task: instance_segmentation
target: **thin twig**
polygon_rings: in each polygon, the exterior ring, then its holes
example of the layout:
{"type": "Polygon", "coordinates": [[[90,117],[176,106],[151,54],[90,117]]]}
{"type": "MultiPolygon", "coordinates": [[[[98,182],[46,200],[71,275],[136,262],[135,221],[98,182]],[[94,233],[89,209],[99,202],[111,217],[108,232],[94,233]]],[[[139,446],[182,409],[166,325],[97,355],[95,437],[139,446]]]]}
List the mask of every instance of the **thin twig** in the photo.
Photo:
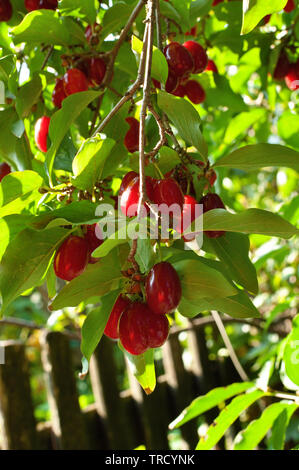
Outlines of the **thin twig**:
{"type": "Polygon", "coordinates": [[[146,154],[146,158],[152,158],[157,154],[161,147],[167,143],[166,132],[162,119],[159,115],[155,110],[151,103],[148,103],[148,108],[149,110],[153,115],[157,123],[159,130],[160,139],[159,141],[152,151],[146,154]]]}
{"type": "Polygon", "coordinates": [[[41,69],[42,71],[45,67],[54,49],[54,45],[50,46],[43,62],[42,67],[41,65],[41,69]]]}
{"type": "Polygon", "coordinates": [[[211,311],[211,313],[214,319],[219,331],[225,345],[229,353],[231,359],[233,363],[236,370],[243,381],[249,381],[249,378],[242,366],[237,356],[230,340],[226,332],[224,325],[220,316],[217,311],[211,311]]]}
{"type": "MultiPolygon", "coordinates": [[[[0,327],[3,326],[12,326],[20,328],[23,328],[31,330],[42,330],[49,331],[46,327],[39,325],[33,322],[16,318],[6,317],[4,317],[4,318],[0,320],[0,327]]],[[[77,334],[65,330],[61,333],[72,339],[76,339],[80,340],[80,336],[77,334]]]]}

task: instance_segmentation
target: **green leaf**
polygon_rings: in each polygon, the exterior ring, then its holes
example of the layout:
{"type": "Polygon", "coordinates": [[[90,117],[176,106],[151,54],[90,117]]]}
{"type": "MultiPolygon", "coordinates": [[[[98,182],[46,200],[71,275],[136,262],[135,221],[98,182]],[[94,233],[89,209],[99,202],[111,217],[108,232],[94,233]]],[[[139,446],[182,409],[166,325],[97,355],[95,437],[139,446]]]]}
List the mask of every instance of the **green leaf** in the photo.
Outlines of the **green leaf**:
{"type": "Polygon", "coordinates": [[[30,12],[24,18],[22,22],[11,30],[11,34],[16,45],[23,42],[28,43],[43,43],[53,45],[63,45],[63,46],[81,43],[85,43],[84,32],[80,29],[81,33],[79,38],[76,23],[69,18],[63,18],[59,17],[57,12],[43,9],[30,12]]]}
{"type": "Polygon", "coordinates": [[[16,98],[16,109],[21,119],[28,116],[32,109],[32,106],[38,101],[43,88],[41,79],[39,75],[35,74],[31,80],[21,87],[19,89],[16,98]]]}
{"type": "Polygon", "coordinates": [[[254,124],[265,117],[266,113],[266,110],[261,108],[254,108],[247,112],[240,113],[235,117],[231,119],[225,133],[224,139],[224,143],[228,144],[228,145],[232,143],[236,138],[243,134],[254,124]]]}
{"type": "Polygon", "coordinates": [[[293,327],[292,332],[288,335],[283,355],[283,359],[285,363],[286,373],[292,382],[299,386],[299,314],[293,319],[293,327]]]}
{"type": "MultiPolygon", "coordinates": [[[[166,59],[162,52],[155,46],[153,48],[152,65],[151,74],[152,72],[152,77],[162,83],[166,83],[168,76],[168,67],[166,59]]],[[[143,42],[135,36],[133,34],[132,39],[132,50],[140,56],[143,48],[143,42]]]]}
{"type": "Polygon", "coordinates": [[[64,286],[52,303],[50,307],[51,310],[57,310],[65,307],[76,306],[83,301],[95,297],[101,296],[109,292],[118,288],[119,282],[122,277],[120,270],[119,261],[116,254],[112,252],[110,255],[92,265],[90,265],[86,268],[85,272],[64,286]]]}
{"type": "Polygon", "coordinates": [[[206,433],[205,437],[201,438],[195,450],[211,450],[219,441],[222,438],[226,431],[234,422],[239,416],[239,415],[256,401],[267,394],[263,392],[258,390],[241,395],[233,399],[229,405],[225,407],[215,420],[206,433]]]}
{"type": "Polygon", "coordinates": [[[38,191],[42,184],[42,178],[36,173],[32,171],[24,171],[22,172],[14,172],[6,176],[2,181],[0,185],[0,216],[1,218],[7,215],[12,214],[20,213],[22,209],[29,205],[32,201],[37,200],[41,197],[40,193],[38,191]]]}
{"type": "MultiPolygon", "coordinates": [[[[290,238],[294,235],[298,234],[299,230],[291,224],[278,215],[261,209],[249,209],[243,212],[235,214],[229,212],[223,209],[214,209],[203,214],[203,231],[217,231],[238,232],[250,234],[260,234],[270,236],[278,237],[286,239],[290,238]]],[[[188,228],[185,232],[185,234],[192,233],[193,226],[190,233],[188,228]]]]}
{"type": "Polygon", "coordinates": [[[125,351],[126,356],[128,360],[128,363],[132,373],[136,378],[146,394],[150,394],[154,391],[156,384],[156,378],[154,360],[154,349],[149,349],[144,353],[138,356],[132,355],[125,351]]]}
{"type": "Polygon", "coordinates": [[[252,421],[243,432],[239,433],[236,437],[235,441],[234,450],[254,450],[262,439],[266,436],[267,432],[271,429],[275,421],[281,413],[288,409],[292,414],[297,409],[298,405],[294,404],[284,403],[274,403],[266,408],[263,412],[259,419],[252,421]]]}
{"type": "Polygon", "coordinates": [[[95,257],[99,257],[101,258],[106,256],[116,247],[123,244],[127,243],[129,239],[128,240],[127,233],[127,228],[123,227],[108,238],[104,240],[104,242],[94,251],[92,255],[95,257]]]}
{"type": "Polygon", "coordinates": [[[116,290],[104,295],[101,299],[101,305],[90,312],[87,316],[83,324],[82,328],[81,351],[85,358],[89,361],[101,338],[103,334],[105,327],[110,315],[113,306],[121,290],[116,290]]]}
{"type": "Polygon", "coordinates": [[[239,233],[227,232],[224,236],[217,238],[207,240],[208,245],[221,261],[223,261],[227,268],[228,268],[233,280],[250,292],[254,294],[258,293],[258,284],[256,270],[248,255],[250,244],[248,236],[239,233]]]}
{"type": "Polygon", "coordinates": [[[241,34],[247,34],[252,31],[259,22],[267,15],[278,12],[284,8],[288,0],[243,0],[243,22],[242,27],[241,34]]]}
{"type": "Polygon", "coordinates": [[[100,179],[104,164],[112,149],[115,144],[114,140],[107,138],[103,140],[98,136],[88,139],[82,144],[73,162],[73,171],[75,178],[73,181],[73,185],[79,189],[92,191],[93,188],[96,182],[100,179]]]}
{"type": "Polygon", "coordinates": [[[15,214],[9,215],[0,219],[0,261],[5,252],[7,247],[12,241],[18,233],[26,227],[30,222],[33,216],[30,215],[15,214]]]}
{"type": "Polygon", "coordinates": [[[299,406],[294,404],[285,408],[282,412],[276,419],[272,427],[271,436],[269,440],[269,448],[276,450],[284,450],[284,446],[287,427],[294,412],[299,406]]]}
{"type": "Polygon", "coordinates": [[[194,106],[183,98],[176,97],[163,91],[159,91],[158,96],[158,105],[162,111],[164,111],[177,129],[179,134],[186,143],[195,147],[199,152],[204,160],[207,160],[208,151],[206,142],[205,142],[200,129],[201,123],[200,116],[194,106]]]}
{"type": "Polygon", "coordinates": [[[105,13],[102,24],[103,28],[101,32],[102,38],[104,39],[111,33],[118,31],[124,27],[128,19],[132,12],[132,6],[124,3],[120,2],[108,8],[105,13]]]}
{"type": "Polygon", "coordinates": [[[56,250],[67,236],[69,235],[70,231],[62,228],[54,228],[40,232],[27,228],[17,235],[7,249],[3,257],[0,269],[0,289],[2,297],[2,313],[12,301],[25,291],[39,284],[44,277],[48,269],[50,263],[56,250]]]}
{"type": "Polygon", "coordinates": [[[259,144],[255,145],[249,145],[241,148],[219,159],[212,167],[221,167],[236,168],[247,171],[255,171],[261,168],[274,167],[288,167],[293,169],[299,171],[299,152],[284,146],[273,144],[259,144]]]}
{"type": "Polygon", "coordinates": [[[96,20],[97,12],[95,2],[95,0],[84,0],[82,3],[82,0],[61,0],[59,4],[59,9],[62,15],[66,15],[73,16],[76,18],[83,18],[87,20],[89,24],[93,24],[96,20]]]}
{"type": "Polygon", "coordinates": [[[226,387],[219,387],[212,390],[204,396],[201,396],[192,401],[192,402],[169,426],[170,429],[174,429],[180,427],[185,423],[189,421],[222,403],[236,395],[240,394],[244,392],[253,387],[254,387],[254,383],[250,382],[246,382],[242,383],[235,383],[230,385],[226,387]]]}
{"type": "MultiPolygon", "coordinates": [[[[179,0],[172,0],[172,3],[174,7],[179,14],[180,15],[180,19],[179,24],[183,26],[186,30],[189,30],[191,26],[190,21],[191,21],[190,14],[190,5],[192,2],[192,0],[183,0],[185,1],[179,0]]],[[[193,22],[193,17],[192,20],[193,22]]]]}
{"type": "Polygon", "coordinates": [[[164,175],[170,171],[176,166],[181,163],[181,160],[179,156],[176,151],[169,147],[164,146],[159,150],[159,154],[158,165],[160,170],[164,175]]]}
{"type": "Polygon", "coordinates": [[[139,266],[142,273],[147,273],[153,266],[155,264],[156,256],[152,242],[153,241],[149,238],[145,239],[139,239],[137,245],[137,249],[135,258],[139,266]]]}
{"type": "Polygon", "coordinates": [[[62,104],[62,108],[53,115],[50,122],[49,133],[49,137],[51,141],[51,145],[46,155],[46,160],[50,178],[51,178],[55,156],[64,137],[68,131],[71,125],[80,114],[88,105],[91,102],[98,97],[103,92],[95,91],[87,91],[85,92],[75,93],[64,100],[62,104]]]}
{"type": "Polygon", "coordinates": [[[218,271],[209,267],[198,259],[197,261],[193,260],[180,261],[174,264],[174,266],[177,271],[181,281],[182,289],[182,296],[188,301],[194,303],[206,297],[226,297],[231,296],[237,293],[236,288],[218,271]]]}
{"type": "Polygon", "coordinates": [[[75,201],[68,205],[39,215],[35,217],[32,223],[32,227],[38,230],[41,230],[45,228],[53,221],[59,218],[59,223],[65,225],[69,224],[74,225],[78,225],[90,223],[94,223],[97,219],[96,214],[97,205],[87,200],[81,201],[75,201]]]}

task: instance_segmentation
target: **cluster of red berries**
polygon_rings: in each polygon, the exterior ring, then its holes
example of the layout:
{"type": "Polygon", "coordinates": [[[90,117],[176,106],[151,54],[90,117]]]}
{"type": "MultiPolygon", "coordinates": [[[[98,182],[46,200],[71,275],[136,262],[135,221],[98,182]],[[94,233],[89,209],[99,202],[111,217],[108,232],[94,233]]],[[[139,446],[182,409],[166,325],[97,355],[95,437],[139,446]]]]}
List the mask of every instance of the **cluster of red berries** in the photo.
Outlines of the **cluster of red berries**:
{"type": "Polygon", "coordinates": [[[167,262],[160,262],[151,269],[145,280],[145,294],[146,302],[136,301],[132,301],[126,296],[120,295],[114,305],[104,331],[105,335],[113,339],[119,339],[125,350],[134,355],[138,355],[143,353],[150,348],[156,348],[162,346],[167,339],[169,331],[169,322],[166,315],[172,312],[178,307],[182,293],[180,280],[177,273],[171,264],[167,262]]]}
{"type": "MultiPolygon", "coordinates": [[[[195,80],[189,80],[190,74],[198,74],[204,71],[208,64],[208,58],[205,49],[198,43],[192,40],[188,40],[182,45],[177,42],[171,42],[165,47],[164,52],[168,65],[168,78],[165,86],[165,90],[173,95],[181,97],[187,96],[194,104],[198,104],[204,101],[206,96],[205,91],[199,83],[195,80]]],[[[160,83],[153,79],[156,88],[160,88],[160,83]]]]}
{"type": "Polygon", "coordinates": [[[277,80],[282,80],[284,79],[287,86],[290,90],[294,91],[299,89],[299,58],[296,63],[290,63],[287,54],[285,50],[282,50],[278,60],[273,74],[273,78],[277,80]]]}
{"type": "Polygon", "coordinates": [[[92,252],[103,243],[99,227],[95,224],[93,225],[87,225],[85,228],[85,233],[84,237],[73,235],[69,236],[62,244],[57,251],[54,261],[54,269],[56,276],[63,280],[70,281],[76,277],[83,273],[88,263],[95,264],[100,259],[92,257],[92,252]]]}

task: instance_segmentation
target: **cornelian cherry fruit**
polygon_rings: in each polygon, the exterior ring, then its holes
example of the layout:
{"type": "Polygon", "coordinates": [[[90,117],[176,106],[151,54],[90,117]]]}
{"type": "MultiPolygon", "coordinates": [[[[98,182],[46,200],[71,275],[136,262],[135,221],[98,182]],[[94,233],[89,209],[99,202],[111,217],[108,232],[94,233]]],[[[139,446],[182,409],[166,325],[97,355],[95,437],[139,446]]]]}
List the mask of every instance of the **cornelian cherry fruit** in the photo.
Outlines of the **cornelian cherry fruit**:
{"type": "MultiPolygon", "coordinates": [[[[181,216],[181,224],[176,227],[176,231],[181,234],[185,232],[192,222],[195,220],[196,216],[196,212],[197,200],[193,197],[189,195],[185,195],[184,198],[184,203],[183,210],[181,216]]],[[[195,235],[183,235],[183,240],[186,242],[191,241],[195,239],[195,235]]]]}
{"type": "Polygon", "coordinates": [[[192,73],[197,74],[203,72],[207,66],[208,62],[208,59],[207,54],[204,48],[198,43],[194,41],[190,40],[186,41],[183,45],[188,51],[192,57],[194,65],[192,70],[192,73]]]}
{"type": "Polygon", "coordinates": [[[64,86],[65,94],[68,96],[78,92],[87,91],[88,89],[88,82],[86,77],[84,73],[80,70],[76,68],[73,68],[68,70],[65,74],[63,79],[64,81],[64,86]]]}
{"type": "Polygon", "coordinates": [[[171,93],[176,96],[184,98],[182,97],[184,97],[186,93],[185,86],[181,84],[179,84],[175,90],[171,93]]]}
{"type": "Polygon", "coordinates": [[[115,302],[109,317],[108,321],[104,330],[104,334],[110,338],[113,339],[118,339],[119,337],[118,327],[120,318],[123,313],[128,307],[131,303],[130,299],[124,295],[120,294],[115,302]]]}
{"type": "Polygon", "coordinates": [[[276,66],[273,73],[273,78],[277,80],[281,80],[285,78],[287,76],[290,69],[290,63],[288,59],[288,57],[285,51],[283,49],[279,56],[276,66]]]}
{"type": "Polygon", "coordinates": [[[166,262],[160,262],[153,267],[147,276],[145,286],[147,304],[154,314],[166,314],[175,310],[180,302],[182,293],[180,280],[176,271],[170,263],[166,262]]]}
{"type": "Polygon", "coordinates": [[[88,262],[89,256],[89,250],[87,242],[84,238],[78,236],[70,235],[62,244],[58,250],[55,257],[54,262],[54,269],[56,276],[64,280],[69,281],[82,274],[88,262]]]}
{"type": "Polygon", "coordinates": [[[93,264],[97,262],[101,258],[96,258],[92,256],[93,251],[100,246],[103,242],[103,234],[100,227],[96,224],[92,224],[94,225],[88,225],[86,226],[86,230],[85,239],[88,245],[89,251],[89,263],[93,264]]]}
{"type": "Polygon", "coordinates": [[[169,178],[164,179],[155,181],[152,199],[153,203],[158,205],[162,204],[166,204],[167,207],[169,207],[173,204],[178,204],[182,210],[183,208],[184,200],[184,196],[180,187],[176,180],[169,178]]]}
{"type": "Polygon", "coordinates": [[[191,73],[194,67],[193,59],[191,55],[187,49],[177,42],[170,42],[164,49],[164,54],[168,63],[169,67],[177,77],[182,77],[187,73],[191,73]]]}
{"type": "Polygon", "coordinates": [[[193,80],[189,80],[185,85],[185,91],[187,96],[191,102],[195,104],[199,104],[203,102],[205,100],[206,96],[205,90],[203,88],[197,81],[193,80]]]}
{"type": "Polygon", "coordinates": [[[85,37],[88,42],[93,45],[97,45],[99,43],[99,39],[97,35],[95,34],[96,28],[99,25],[96,23],[93,24],[95,25],[88,25],[85,30],[85,37]]]}
{"type": "Polygon", "coordinates": [[[50,122],[50,118],[46,116],[44,116],[39,119],[38,120],[35,125],[35,142],[40,151],[45,152],[47,152],[47,141],[49,129],[50,122]]]}
{"type": "Polygon", "coordinates": [[[57,8],[58,4],[58,0],[40,0],[39,3],[39,9],[50,9],[55,10],[57,8]]]}
{"type": "Polygon", "coordinates": [[[297,91],[295,90],[299,89],[299,63],[297,64],[291,64],[288,71],[287,75],[285,76],[285,80],[287,87],[292,91],[297,91]]]}
{"type": "Polygon", "coordinates": [[[3,178],[7,175],[11,173],[11,169],[10,165],[5,162],[1,164],[0,165],[0,182],[1,182],[3,178]]]}
{"type": "Polygon", "coordinates": [[[296,6],[295,1],[296,0],[288,0],[288,1],[285,7],[284,6],[284,11],[288,13],[289,13],[294,10],[296,6]]]}
{"type": "Polygon", "coordinates": [[[106,73],[106,64],[103,59],[99,58],[91,58],[89,64],[89,70],[88,77],[90,81],[94,84],[99,86],[102,83],[106,73]]]}
{"type": "Polygon", "coordinates": [[[61,77],[56,80],[56,84],[53,91],[52,96],[52,101],[55,107],[60,108],[61,108],[62,104],[62,102],[67,96],[64,89],[64,81],[61,77]]]}
{"type": "Polygon", "coordinates": [[[125,136],[124,140],[124,144],[127,149],[130,153],[133,153],[139,149],[139,130],[140,124],[138,120],[133,117],[129,116],[125,119],[129,125],[130,127],[125,136]]]}
{"type": "MultiPolygon", "coordinates": [[[[216,194],[212,193],[209,193],[203,197],[200,201],[200,204],[204,205],[203,206],[203,213],[205,213],[211,210],[216,209],[225,209],[225,207],[220,197],[216,194]]],[[[218,238],[224,235],[226,233],[223,231],[205,231],[205,234],[210,238],[218,238]]]]}
{"type": "Polygon", "coordinates": [[[0,0],[0,21],[2,21],[6,22],[10,20],[12,16],[13,11],[12,6],[10,0],[0,0]]]}
{"type": "Polygon", "coordinates": [[[148,341],[148,348],[156,348],[160,347],[164,344],[167,339],[169,332],[169,322],[166,315],[157,315],[151,312],[147,315],[145,327],[147,331],[148,341]]]}
{"type": "Polygon", "coordinates": [[[25,0],[25,7],[29,12],[32,11],[36,10],[40,8],[39,6],[40,0],[25,0]]]}
{"type": "MultiPolygon", "coordinates": [[[[128,217],[133,217],[137,215],[138,210],[138,206],[140,194],[139,189],[139,176],[132,179],[127,186],[121,196],[120,205],[122,213],[128,217]]],[[[153,183],[151,178],[146,177],[146,182],[145,180],[147,197],[151,200],[153,200],[153,183]]],[[[145,208],[147,212],[150,211],[148,207],[145,203],[145,208]]]]}
{"type": "Polygon", "coordinates": [[[218,75],[218,69],[214,61],[210,59],[209,58],[205,71],[212,71],[213,73],[217,73],[218,75]]]}
{"type": "Polygon", "coordinates": [[[139,176],[135,171],[130,171],[123,177],[121,185],[118,193],[119,197],[121,196],[126,188],[130,182],[131,181],[135,178],[139,176]]]}
{"type": "Polygon", "coordinates": [[[165,85],[165,89],[167,93],[174,93],[179,84],[179,81],[177,75],[170,69],[169,68],[168,77],[165,85]]]}

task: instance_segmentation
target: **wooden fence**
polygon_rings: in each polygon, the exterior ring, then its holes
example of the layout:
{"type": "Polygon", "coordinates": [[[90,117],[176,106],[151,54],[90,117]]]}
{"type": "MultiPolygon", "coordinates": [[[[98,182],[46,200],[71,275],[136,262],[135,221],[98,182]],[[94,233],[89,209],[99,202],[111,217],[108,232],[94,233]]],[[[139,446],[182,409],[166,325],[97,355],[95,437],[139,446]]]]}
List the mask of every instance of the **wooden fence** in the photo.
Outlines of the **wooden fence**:
{"type": "MultiPolygon", "coordinates": [[[[30,376],[25,344],[17,341],[4,341],[0,342],[5,351],[5,364],[0,366],[0,449],[28,449],[76,450],[89,449],[103,450],[132,449],[142,444],[148,449],[169,449],[168,425],[197,395],[206,393],[211,388],[220,384],[224,385],[238,378],[234,373],[230,360],[226,358],[210,362],[203,328],[191,327],[185,334],[188,346],[183,349],[178,335],[180,331],[173,331],[163,349],[163,357],[161,371],[155,391],[147,397],[129,371],[130,390],[120,391],[117,379],[117,369],[115,354],[117,346],[104,336],[93,356],[90,366],[90,377],[95,403],[80,410],[73,358],[73,349],[67,336],[59,332],[43,332],[41,340],[41,360],[46,383],[48,401],[51,414],[51,422],[36,422],[30,384],[30,376]],[[188,368],[184,366],[183,356],[187,353],[190,360],[188,368]]],[[[188,448],[194,448],[198,439],[195,421],[181,427],[182,438],[188,448]]]]}

